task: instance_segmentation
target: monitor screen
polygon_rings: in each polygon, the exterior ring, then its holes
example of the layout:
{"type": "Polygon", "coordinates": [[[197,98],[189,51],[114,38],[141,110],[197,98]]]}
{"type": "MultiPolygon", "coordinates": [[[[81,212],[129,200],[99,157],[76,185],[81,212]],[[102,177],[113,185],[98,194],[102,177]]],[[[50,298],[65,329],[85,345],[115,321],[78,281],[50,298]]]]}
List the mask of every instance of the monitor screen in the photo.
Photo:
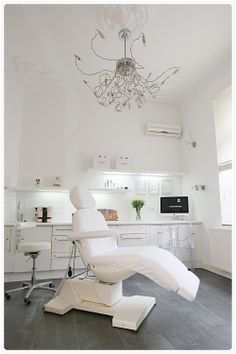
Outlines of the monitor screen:
{"type": "Polygon", "coordinates": [[[172,196],[170,197],[160,197],[160,212],[163,214],[185,214],[189,213],[188,196],[172,196]]]}

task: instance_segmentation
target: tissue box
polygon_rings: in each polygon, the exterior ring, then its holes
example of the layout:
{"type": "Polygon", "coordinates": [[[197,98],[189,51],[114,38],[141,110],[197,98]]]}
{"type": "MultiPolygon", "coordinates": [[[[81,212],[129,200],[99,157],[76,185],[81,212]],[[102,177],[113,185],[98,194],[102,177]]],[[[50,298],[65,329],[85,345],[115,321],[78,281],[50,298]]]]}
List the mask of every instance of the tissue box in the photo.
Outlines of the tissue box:
{"type": "Polygon", "coordinates": [[[97,169],[110,169],[111,165],[111,160],[109,155],[107,154],[99,154],[94,156],[93,165],[94,168],[97,169]]]}
{"type": "Polygon", "coordinates": [[[116,169],[129,169],[130,167],[130,160],[128,156],[124,155],[122,156],[117,156],[116,159],[116,169]]]}

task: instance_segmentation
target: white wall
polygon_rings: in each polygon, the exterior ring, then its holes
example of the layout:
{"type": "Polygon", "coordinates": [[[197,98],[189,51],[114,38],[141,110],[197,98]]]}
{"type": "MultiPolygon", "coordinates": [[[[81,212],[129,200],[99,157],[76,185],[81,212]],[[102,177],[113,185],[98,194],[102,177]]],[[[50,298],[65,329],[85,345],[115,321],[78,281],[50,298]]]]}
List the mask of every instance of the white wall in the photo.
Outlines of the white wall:
{"type": "Polygon", "coordinates": [[[174,105],[154,102],[148,103],[141,109],[135,108],[128,112],[121,113],[99,106],[90,92],[81,93],[65,92],[59,89],[31,88],[25,90],[23,113],[19,175],[18,186],[32,186],[36,178],[41,178],[44,185],[50,185],[55,176],[61,176],[65,187],[69,188],[82,179],[86,179],[85,171],[92,166],[93,156],[98,153],[109,153],[113,159],[119,154],[128,154],[131,159],[133,168],[143,170],[179,171],[179,140],[170,140],[162,137],[156,138],[144,136],[145,122],[150,121],[157,121],[175,124],[179,122],[178,108],[174,105]]]}
{"type": "MultiPolygon", "coordinates": [[[[12,186],[33,188],[36,178],[41,178],[41,187],[51,187],[55,176],[61,176],[64,188],[69,188],[78,183],[84,184],[91,188],[104,188],[104,183],[107,178],[114,180],[114,176],[95,176],[86,172],[88,168],[93,166],[93,156],[98,153],[109,153],[112,158],[112,167],[115,168],[115,157],[120,154],[127,154],[131,160],[131,168],[142,171],[180,171],[179,140],[160,137],[149,137],[144,135],[145,125],[148,121],[155,121],[178,124],[179,120],[178,108],[173,104],[153,102],[147,102],[142,109],[134,108],[130,111],[119,113],[98,105],[91,92],[76,93],[57,87],[51,88],[44,86],[39,87],[25,86],[20,93],[9,83],[7,91],[5,120],[8,133],[5,140],[5,150],[6,172],[15,178],[12,181],[12,186]]],[[[95,195],[99,208],[114,208],[118,210],[120,220],[126,220],[135,219],[135,214],[130,205],[130,200],[137,197],[147,200],[142,215],[148,220],[158,218],[158,195],[135,195],[135,178],[125,178],[117,177],[117,185],[128,185],[133,191],[127,194],[95,195]]],[[[24,213],[30,217],[31,213],[27,206],[34,207],[34,196],[30,198],[20,198],[26,200],[24,213]]],[[[181,178],[173,178],[173,193],[181,193],[181,178]]],[[[66,213],[62,221],[67,221],[70,213],[66,213]]],[[[48,205],[52,204],[49,197],[48,205]]]]}
{"type": "Polygon", "coordinates": [[[185,133],[181,143],[181,148],[180,152],[181,160],[181,168],[187,172],[187,176],[183,178],[183,192],[189,195],[193,202],[194,207],[193,214],[196,219],[203,221],[203,243],[202,247],[203,255],[203,262],[209,264],[210,260],[208,239],[209,233],[209,227],[214,227],[221,224],[221,218],[220,199],[216,144],[215,135],[215,127],[213,107],[213,100],[216,95],[231,85],[231,65],[230,60],[226,60],[208,74],[197,86],[193,87],[181,101],[179,106],[182,123],[185,133]],[[194,150],[190,145],[185,143],[185,140],[190,140],[188,133],[188,125],[197,143],[197,146],[194,150]],[[191,187],[196,184],[206,184],[206,191],[196,191],[191,187]]]}
{"type": "Polygon", "coordinates": [[[4,124],[4,138],[5,142],[4,151],[4,172],[5,178],[4,184],[9,187],[16,186],[18,182],[19,174],[19,165],[21,156],[20,153],[21,136],[22,126],[23,104],[24,100],[24,90],[22,86],[15,81],[11,80],[6,75],[5,80],[4,105],[4,113],[5,117],[4,124]]]}
{"type": "Polygon", "coordinates": [[[21,147],[20,152],[19,176],[18,183],[19,186],[33,186],[36,178],[41,178],[45,186],[51,186],[54,176],[63,176],[64,172],[64,153],[65,147],[64,134],[66,121],[65,116],[65,96],[63,91],[59,89],[37,88],[27,87],[25,90],[23,110],[21,147]]]}

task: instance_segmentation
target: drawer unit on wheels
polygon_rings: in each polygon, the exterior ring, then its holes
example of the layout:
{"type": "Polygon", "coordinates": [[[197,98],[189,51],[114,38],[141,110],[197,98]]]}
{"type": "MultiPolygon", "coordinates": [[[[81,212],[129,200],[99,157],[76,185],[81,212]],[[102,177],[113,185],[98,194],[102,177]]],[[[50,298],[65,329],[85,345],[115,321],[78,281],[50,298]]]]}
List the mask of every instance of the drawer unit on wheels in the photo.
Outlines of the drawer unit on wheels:
{"type": "MultiPolygon", "coordinates": [[[[72,226],[58,225],[57,226],[53,226],[52,245],[52,253],[51,270],[64,270],[67,268],[72,248],[72,242],[68,239],[68,235],[72,232],[73,229],[72,226]]],[[[76,251],[76,256],[75,267],[76,269],[83,268],[84,268],[84,266],[77,248],[76,251]]]]}
{"type": "Polygon", "coordinates": [[[121,247],[143,246],[147,246],[147,225],[119,225],[118,228],[118,234],[119,232],[118,241],[118,246],[121,247]]]}

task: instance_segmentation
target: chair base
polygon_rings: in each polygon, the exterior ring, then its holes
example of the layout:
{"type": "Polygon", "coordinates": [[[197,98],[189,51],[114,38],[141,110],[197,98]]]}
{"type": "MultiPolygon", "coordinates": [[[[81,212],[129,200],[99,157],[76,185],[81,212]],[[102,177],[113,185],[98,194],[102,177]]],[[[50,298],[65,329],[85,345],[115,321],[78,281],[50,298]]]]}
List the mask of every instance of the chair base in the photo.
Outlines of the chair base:
{"type": "Polygon", "coordinates": [[[32,284],[28,282],[24,282],[22,287],[17,288],[6,291],[5,294],[6,299],[10,299],[11,297],[11,295],[10,294],[21,291],[26,290],[28,290],[24,297],[24,300],[26,304],[29,304],[30,302],[30,296],[33,290],[38,289],[42,289],[56,292],[56,289],[54,289],[54,285],[52,281],[46,281],[48,282],[38,283],[32,284]]]}
{"type": "Polygon", "coordinates": [[[41,283],[36,283],[36,259],[39,255],[41,251],[36,251],[28,252],[28,251],[24,253],[24,254],[31,257],[33,262],[32,267],[31,282],[24,282],[22,287],[13,289],[5,292],[5,296],[8,301],[11,297],[10,294],[16,292],[29,289],[28,290],[24,298],[25,303],[28,304],[31,302],[29,298],[33,290],[38,289],[42,289],[46,290],[55,291],[54,286],[52,281],[49,281],[41,283]]]}
{"type": "Polygon", "coordinates": [[[138,295],[127,297],[122,296],[122,289],[121,282],[117,283],[100,283],[96,280],[75,278],[66,280],[59,294],[57,295],[44,306],[44,311],[62,315],[73,309],[97,313],[112,316],[112,326],[132,330],[137,330],[152,308],[156,303],[155,297],[139,296],[138,295]],[[109,304],[109,305],[103,303],[105,302],[109,304]]]}

